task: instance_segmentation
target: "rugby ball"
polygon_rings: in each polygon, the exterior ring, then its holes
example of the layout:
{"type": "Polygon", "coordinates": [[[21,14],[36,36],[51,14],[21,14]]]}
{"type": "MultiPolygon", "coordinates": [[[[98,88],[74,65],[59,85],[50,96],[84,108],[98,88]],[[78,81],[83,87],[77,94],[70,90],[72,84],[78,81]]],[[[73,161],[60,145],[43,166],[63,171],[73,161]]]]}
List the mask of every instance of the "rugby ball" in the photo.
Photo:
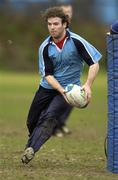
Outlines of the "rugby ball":
{"type": "Polygon", "coordinates": [[[65,91],[67,92],[65,92],[67,100],[67,101],[69,104],[78,108],[83,108],[87,106],[88,105],[88,101],[85,93],[85,91],[81,88],[82,87],[75,84],[70,84],[66,86],[65,91]]]}

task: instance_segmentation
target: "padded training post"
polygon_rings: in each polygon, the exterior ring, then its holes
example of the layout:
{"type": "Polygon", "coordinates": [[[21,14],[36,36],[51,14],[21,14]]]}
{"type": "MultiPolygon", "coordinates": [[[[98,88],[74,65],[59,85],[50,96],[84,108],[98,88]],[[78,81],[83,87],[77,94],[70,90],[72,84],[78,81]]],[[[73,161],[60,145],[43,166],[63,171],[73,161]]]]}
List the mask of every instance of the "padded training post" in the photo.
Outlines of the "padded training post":
{"type": "Polygon", "coordinates": [[[107,71],[108,81],[108,123],[107,140],[107,170],[113,173],[118,173],[118,37],[117,33],[116,35],[107,34],[107,65],[108,73],[107,71]]]}

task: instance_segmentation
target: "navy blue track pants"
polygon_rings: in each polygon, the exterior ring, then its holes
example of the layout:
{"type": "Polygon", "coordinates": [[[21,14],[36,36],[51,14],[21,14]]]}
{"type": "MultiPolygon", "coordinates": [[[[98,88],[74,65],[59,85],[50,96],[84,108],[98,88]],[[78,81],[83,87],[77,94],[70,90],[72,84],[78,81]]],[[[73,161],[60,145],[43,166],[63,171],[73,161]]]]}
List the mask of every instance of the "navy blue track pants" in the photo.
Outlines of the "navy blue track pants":
{"type": "Polygon", "coordinates": [[[40,86],[37,92],[36,93],[30,108],[27,121],[27,125],[29,132],[29,139],[26,147],[32,147],[34,150],[34,152],[38,151],[40,148],[51,136],[55,127],[57,126],[59,122],[58,123],[59,116],[62,116],[63,114],[70,106],[59,92],[55,90],[46,89],[40,86]]]}

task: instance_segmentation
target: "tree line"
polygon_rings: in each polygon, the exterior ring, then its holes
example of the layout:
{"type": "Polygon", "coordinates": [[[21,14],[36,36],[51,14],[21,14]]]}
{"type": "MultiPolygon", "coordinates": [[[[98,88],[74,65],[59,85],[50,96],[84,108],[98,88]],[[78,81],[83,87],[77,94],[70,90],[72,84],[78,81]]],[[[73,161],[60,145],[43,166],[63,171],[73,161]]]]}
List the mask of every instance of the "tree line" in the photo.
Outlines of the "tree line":
{"type": "MultiPolygon", "coordinates": [[[[41,16],[42,12],[42,10],[41,10],[37,13],[32,13],[27,15],[24,13],[17,13],[19,12],[11,13],[5,13],[4,11],[0,11],[0,20],[1,24],[0,29],[0,69],[6,70],[23,71],[38,71],[38,48],[42,41],[47,37],[48,33],[45,23],[41,16]]],[[[71,26],[71,30],[77,33],[81,36],[83,37],[93,44],[103,54],[103,59],[101,62],[102,65],[105,69],[105,48],[106,44],[105,40],[106,28],[105,26],[96,22],[92,19],[88,19],[85,17],[73,16],[73,18],[71,26]]]]}

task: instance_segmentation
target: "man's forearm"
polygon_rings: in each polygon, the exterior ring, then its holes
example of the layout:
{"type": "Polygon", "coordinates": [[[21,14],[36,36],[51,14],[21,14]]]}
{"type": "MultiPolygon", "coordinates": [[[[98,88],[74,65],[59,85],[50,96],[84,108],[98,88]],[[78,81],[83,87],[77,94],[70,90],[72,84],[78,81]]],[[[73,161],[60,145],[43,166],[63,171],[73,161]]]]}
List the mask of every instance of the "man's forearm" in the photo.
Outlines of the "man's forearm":
{"type": "Polygon", "coordinates": [[[96,63],[92,65],[91,65],[88,72],[88,76],[87,79],[86,84],[91,87],[95,78],[96,78],[96,76],[99,70],[99,65],[100,64],[96,63]]]}
{"type": "Polygon", "coordinates": [[[46,80],[51,86],[62,94],[63,94],[65,90],[64,89],[60,84],[54,77],[55,76],[49,75],[45,77],[46,80]]]}

